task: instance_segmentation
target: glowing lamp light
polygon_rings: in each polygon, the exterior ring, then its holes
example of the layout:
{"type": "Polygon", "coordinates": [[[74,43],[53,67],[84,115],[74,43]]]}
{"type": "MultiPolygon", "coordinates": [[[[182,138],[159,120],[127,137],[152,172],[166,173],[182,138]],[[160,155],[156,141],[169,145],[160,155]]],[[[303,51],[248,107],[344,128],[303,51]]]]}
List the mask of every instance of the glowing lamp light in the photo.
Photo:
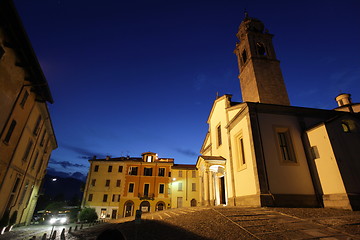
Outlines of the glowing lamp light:
{"type": "Polygon", "coordinates": [[[171,179],[174,181],[177,179],[175,178],[171,179]]]}
{"type": "Polygon", "coordinates": [[[54,182],[57,181],[57,178],[52,178],[53,183],[54,182]]]}

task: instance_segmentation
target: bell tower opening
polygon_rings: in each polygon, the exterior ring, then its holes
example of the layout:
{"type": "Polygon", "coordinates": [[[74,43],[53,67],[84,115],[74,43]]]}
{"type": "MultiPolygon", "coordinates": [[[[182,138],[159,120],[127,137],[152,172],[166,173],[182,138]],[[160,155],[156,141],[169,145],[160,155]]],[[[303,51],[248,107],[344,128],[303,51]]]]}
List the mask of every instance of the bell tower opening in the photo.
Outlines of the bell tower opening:
{"type": "Polygon", "coordinates": [[[237,56],[239,69],[240,73],[239,76],[243,102],[255,102],[285,105],[290,105],[290,103],[280,67],[280,62],[276,58],[275,51],[272,42],[273,35],[269,33],[264,27],[264,24],[258,19],[249,17],[247,12],[243,21],[241,22],[238,33],[236,35],[239,41],[234,52],[237,56]]]}

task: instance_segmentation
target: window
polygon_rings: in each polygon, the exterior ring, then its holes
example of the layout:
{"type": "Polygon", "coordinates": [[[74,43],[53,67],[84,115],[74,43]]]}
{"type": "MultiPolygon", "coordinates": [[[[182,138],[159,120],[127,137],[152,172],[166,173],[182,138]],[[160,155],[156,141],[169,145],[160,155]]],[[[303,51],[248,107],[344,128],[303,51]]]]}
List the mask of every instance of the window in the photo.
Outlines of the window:
{"type": "Polygon", "coordinates": [[[0,47],[0,60],[2,58],[5,53],[5,51],[1,45],[0,47]]]}
{"type": "Polygon", "coordinates": [[[7,204],[6,209],[9,209],[13,201],[15,195],[17,191],[18,186],[19,186],[20,179],[21,178],[17,177],[15,182],[11,193],[10,196],[9,200],[7,204]]]}
{"type": "Polygon", "coordinates": [[[105,208],[101,208],[100,217],[101,218],[106,218],[107,213],[106,215],[106,213],[107,209],[105,208]]]}
{"type": "Polygon", "coordinates": [[[350,132],[350,128],[348,124],[343,122],[341,125],[343,130],[343,132],[348,133],[350,132]]]}
{"type": "Polygon", "coordinates": [[[183,175],[182,172],[183,174],[182,170],[179,170],[178,172],[178,176],[180,179],[183,175]]]}
{"type": "Polygon", "coordinates": [[[21,205],[22,204],[24,199],[29,185],[29,181],[27,181],[25,185],[19,201],[19,205],[21,205]]]}
{"type": "Polygon", "coordinates": [[[133,166],[129,167],[129,169],[128,174],[131,175],[137,175],[138,167],[131,167],[133,166]]]}
{"type": "Polygon", "coordinates": [[[120,202],[120,194],[113,194],[112,198],[112,202],[120,202]]]}
{"type": "Polygon", "coordinates": [[[247,53],[245,49],[244,49],[241,55],[243,63],[245,63],[247,60],[247,53]]]}
{"type": "Polygon", "coordinates": [[[25,92],[21,101],[20,104],[20,105],[23,109],[24,107],[29,95],[28,91],[25,91],[25,92]]]}
{"type": "Polygon", "coordinates": [[[221,126],[220,124],[217,128],[217,140],[218,146],[222,145],[221,130],[221,126]]]}
{"type": "Polygon", "coordinates": [[[110,180],[106,180],[106,182],[105,186],[108,187],[110,186],[110,180]]]}
{"type": "Polygon", "coordinates": [[[146,162],[147,161],[148,162],[152,162],[153,156],[147,156],[146,162]]]}
{"type": "Polygon", "coordinates": [[[116,183],[116,187],[120,187],[121,181],[122,180],[117,180],[116,183]]]}
{"type": "Polygon", "coordinates": [[[91,184],[91,186],[95,186],[96,184],[96,179],[92,179],[91,184]]]}
{"type": "Polygon", "coordinates": [[[159,194],[164,194],[165,193],[164,189],[165,191],[165,185],[164,184],[160,184],[159,187],[159,194]]]}
{"type": "Polygon", "coordinates": [[[258,55],[265,56],[266,56],[266,50],[264,44],[260,42],[257,42],[256,45],[257,50],[258,54],[258,55]]]}
{"type": "Polygon", "coordinates": [[[152,176],[152,168],[146,168],[145,166],[144,171],[144,176],[152,176]]]}
{"type": "Polygon", "coordinates": [[[46,134],[46,130],[45,129],[41,139],[40,144],[40,146],[44,146],[45,138],[46,134]]]}
{"type": "Polygon", "coordinates": [[[277,129],[278,145],[279,143],[280,153],[282,161],[291,162],[296,162],[296,161],[293,149],[291,142],[291,139],[289,130],[285,128],[280,128],[282,129],[277,129]]]}
{"type": "Polygon", "coordinates": [[[108,172],[112,172],[112,166],[110,166],[112,165],[108,166],[108,172]]]}
{"type": "Polygon", "coordinates": [[[196,178],[196,171],[194,169],[192,172],[192,178],[196,178]]]}
{"type": "Polygon", "coordinates": [[[16,125],[16,121],[14,120],[12,120],[12,121],[9,128],[4,140],[5,143],[8,143],[9,142],[12,135],[14,129],[16,125]]]}
{"type": "Polygon", "coordinates": [[[165,175],[165,168],[159,168],[158,172],[158,176],[160,176],[164,177],[165,175]]]}
{"type": "Polygon", "coordinates": [[[18,185],[19,185],[20,179],[21,178],[17,178],[13,187],[12,193],[16,193],[18,185]]]}
{"type": "Polygon", "coordinates": [[[98,172],[99,168],[99,165],[95,165],[94,170],[94,172],[98,172]]]}
{"type": "Polygon", "coordinates": [[[192,191],[196,191],[196,183],[192,183],[192,191]]]}
{"type": "Polygon", "coordinates": [[[31,166],[32,169],[34,169],[39,155],[39,151],[37,151],[34,158],[33,162],[31,166]]]}
{"type": "Polygon", "coordinates": [[[311,152],[313,159],[317,159],[320,158],[317,146],[311,146],[311,152]]]}
{"type": "Polygon", "coordinates": [[[42,157],[39,165],[37,170],[39,173],[41,169],[44,161],[44,157],[43,159],[42,157]]]}
{"type": "Polygon", "coordinates": [[[122,172],[123,170],[123,166],[119,166],[118,168],[118,172],[122,172]]]}
{"type": "Polygon", "coordinates": [[[29,155],[31,149],[33,145],[33,141],[31,140],[29,141],[23,156],[22,160],[25,161],[26,161],[29,155]]]}
{"type": "Polygon", "coordinates": [[[180,181],[178,184],[178,191],[182,191],[182,183],[180,181]]]}
{"type": "Polygon", "coordinates": [[[89,194],[88,197],[88,201],[92,201],[93,197],[93,194],[89,194]]]}
{"type": "Polygon", "coordinates": [[[33,132],[34,135],[37,135],[39,130],[40,124],[42,119],[41,115],[39,115],[36,122],[33,132]]]}
{"type": "Polygon", "coordinates": [[[107,202],[108,196],[109,195],[105,194],[103,196],[103,202],[107,202]]]}
{"type": "Polygon", "coordinates": [[[237,139],[237,170],[239,171],[245,168],[246,161],[244,147],[244,143],[242,135],[241,135],[235,139],[237,139]]]}
{"type": "Polygon", "coordinates": [[[129,186],[128,192],[131,193],[135,192],[134,191],[134,183],[130,183],[129,186]]]}
{"type": "Polygon", "coordinates": [[[148,196],[149,194],[149,190],[150,184],[144,184],[144,196],[148,196]]]}

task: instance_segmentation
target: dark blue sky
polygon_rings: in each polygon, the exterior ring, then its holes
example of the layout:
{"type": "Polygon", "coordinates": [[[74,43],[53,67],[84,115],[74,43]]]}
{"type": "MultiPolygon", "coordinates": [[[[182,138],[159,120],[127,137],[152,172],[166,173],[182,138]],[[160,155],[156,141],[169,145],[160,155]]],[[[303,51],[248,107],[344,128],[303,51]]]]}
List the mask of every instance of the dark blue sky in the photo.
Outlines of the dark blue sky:
{"type": "Polygon", "coordinates": [[[86,174],[88,167],[87,158],[96,155],[101,158],[109,155],[116,157],[124,155],[138,156],[147,151],[157,152],[160,157],[173,157],[177,163],[195,163],[207,129],[206,121],[217,92],[221,95],[228,93],[233,94],[233,100],[241,101],[236,58],[233,52],[237,40],[235,35],[243,18],[244,7],[248,10],[250,16],[261,19],[274,36],[274,43],[277,56],[280,62],[292,106],[298,106],[331,109],[336,107],[335,96],[341,92],[351,93],[354,102],[360,102],[360,0],[332,1],[245,1],[237,0],[147,1],[143,0],[125,1],[106,0],[102,1],[82,0],[14,0],[30,39],[50,86],[55,102],[49,106],[59,148],[53,152],[49,167],[56,170],[71,173],[78,171],[86,174]]]}

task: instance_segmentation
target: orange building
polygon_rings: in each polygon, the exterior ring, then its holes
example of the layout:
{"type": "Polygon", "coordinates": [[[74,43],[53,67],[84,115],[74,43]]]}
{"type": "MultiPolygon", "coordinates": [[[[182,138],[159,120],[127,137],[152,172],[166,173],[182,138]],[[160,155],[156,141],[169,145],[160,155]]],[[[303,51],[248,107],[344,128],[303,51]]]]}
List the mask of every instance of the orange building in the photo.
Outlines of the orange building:
{"type": "Polygon", "coordinates": [[[158,211],[170,208],[171,200],[169,193],[171,178],[171,168],[174,162],[173,158],[158,158],[157,153],[147,152],[142,154],[142,158],[127,157],[99,159],[90,159],[90,168],[84,193],[82,207],[90,207],[95,209],[100,218],[115,219],[121,217],[133,216],[135,211],[139,208],[143,212],[149,212],[158,211]]]}
{"type": "Polygon", "coordinates": [[[142,153],[142,158],[140,159],[128,160],[126,168],[126,172],[123,196],[120,201],[120,206],[123,206],[123,216],[132,216],[134,213],[134,209],[139,209],[143,212],[150,212],[162,210],[170,207],[170,198],[169,194],[170,180],[170,173],[174,160],[171,158],[158,158],[157,154],[150,152],[142,153]]]}

